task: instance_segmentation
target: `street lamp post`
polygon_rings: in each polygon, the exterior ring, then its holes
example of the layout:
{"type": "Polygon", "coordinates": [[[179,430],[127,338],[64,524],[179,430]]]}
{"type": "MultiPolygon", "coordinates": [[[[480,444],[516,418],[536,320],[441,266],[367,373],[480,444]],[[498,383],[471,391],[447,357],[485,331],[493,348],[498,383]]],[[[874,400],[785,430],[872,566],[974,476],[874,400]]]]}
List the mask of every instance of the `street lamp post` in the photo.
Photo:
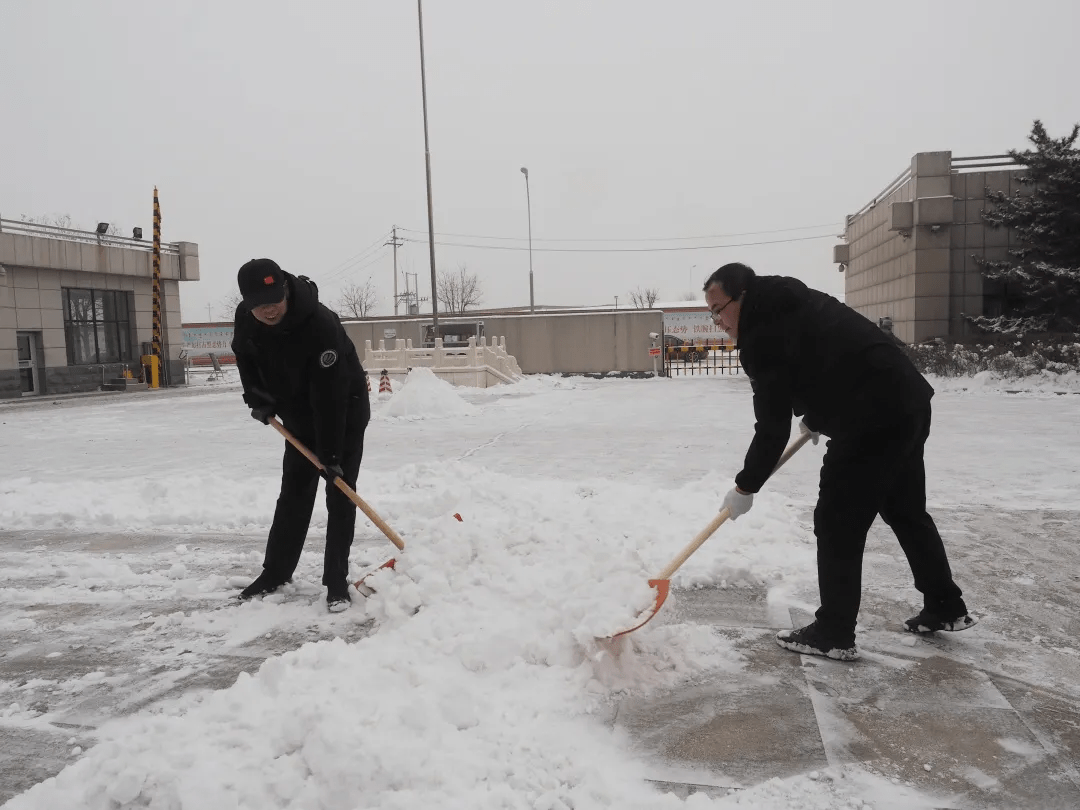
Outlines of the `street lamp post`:
{"type": "Polygon", "coordinates": [[[529,282],[530,312],[535,312],[533,272],[532,253],[531,222],[531,202],[529,190],[529,173],[527,167],[521,167],[520,171],[522,172],[525,178],[527,201],[528,223],[529,251],[529,282]]]}

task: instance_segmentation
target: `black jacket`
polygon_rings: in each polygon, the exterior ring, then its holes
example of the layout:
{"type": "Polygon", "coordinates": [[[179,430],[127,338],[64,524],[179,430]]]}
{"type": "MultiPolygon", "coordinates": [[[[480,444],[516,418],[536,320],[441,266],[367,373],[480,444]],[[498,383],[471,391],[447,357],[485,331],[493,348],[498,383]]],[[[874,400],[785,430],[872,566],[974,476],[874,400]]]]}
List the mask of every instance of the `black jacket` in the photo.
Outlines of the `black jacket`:
{"type": "Polygon", "coordinates": [[[272,327],[258,322],[244,303],[237,306],[232,345],[244,390],[243,400],[251,407],[271,404],[290,430],[303,440],[315,442],[314,450],[324,464],[340,464],[350,397],[368,396],[366,375],[355,350],[337,315],[319,302],[316,284],[308,279],[284,273],[289,294],[288,310],[280,323],[272,327]]]}
{"type": "Polygon", "coordinates": [[[862,315],[832,297],[808,287],[797,279],[777,276],[755,276],[743,297],[738,328],[738,346],[741,364],[753,383],[756,432],[735,484],[747,492],[758,492],[777,462],[790,436],[792,415],[801,416],[809,428],[835,438],[862,436],[887,426],[928,405],[934,391],[891,337],[862,315]]]}

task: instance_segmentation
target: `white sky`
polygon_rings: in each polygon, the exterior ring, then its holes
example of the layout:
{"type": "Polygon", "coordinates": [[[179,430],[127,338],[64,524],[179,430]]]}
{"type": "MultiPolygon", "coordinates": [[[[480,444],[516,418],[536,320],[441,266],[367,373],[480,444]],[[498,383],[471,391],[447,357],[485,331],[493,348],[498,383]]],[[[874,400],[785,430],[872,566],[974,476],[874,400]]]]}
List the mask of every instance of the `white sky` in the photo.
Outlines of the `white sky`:
{"type": "MultiPolygon", "coordinates": [[[[742,688],[773,676],[751,668],[733,639],[678,613],[680,594],[613,659],[594,639],[626,624],[652,597],[645,583],[714,516],[752,434],[752,401],[746,376],[646,381],[537,377],[491,389],[452,389],[431,375],[416,374],[392,395],[376,395],[357,490],[406,541],[401,555],[361,516],[352,558],[355,572],[394,553],[399,567],[372,578],[378,593],[342,614],[328,615],[319,583],[326,515],[320,497],[297,576],[284,594],[229,608],[230,599],[258,571],[278,486],[282,440],[247,416],[232,369],[229,383],[166,397],[126,396],[0,411],[0,443],[9,462],[0,470],[0,526],[42,537],[0,546],[0,632],[12,657],[47,655],[55,666],[0,681],[0,732],[22,729],[69,736],[70,768],[5,806],[13,810],[148,806],[297,808],[551,808],[823,810],[973,806],[950,796],[995,784],[964,752],[931,759],[916,783],[883,780],[879,760],[842,759],[845,779],[817,781],[808,773],[719,799],[660,797],[643,779],[671,779],[673,764],[636,746],[631,731],[607,728],[623,698],[690,693],[704,678],[742,688]],[[273,647],[285,651],[221,691],[205,692],[196,676],[224,657],[273,647]],[[701,438],[672,433],[670,414],[725,413],[730,425],[701,438]]],[[[887,673],[925,655],[947,655],[981,673],[979,692],[1006,703],[985,674],[1003,674],[1074,703],[1079,687],[1076,642],[1062,614],[1062,555],[1049,531],[1025,533],[1023,563],[968,520],[978,512],[991,521],[1014,509],[1065,515],[1079,506],[1074,398],[1049,391],[1080,391],[1080,377],[1074,373],[1000,382],[988,376],[936,381],[934,429],[927,451],[930,509],[940,522],[959,581],[982,619],[976,629],[939,643],[898,633],[892,609],[918,601],[894,538],[874,536],[868,546],[859,645],[887,673]]],[[[767,484],[748,515],[727,524],[675,574],[675,586],[767,588],[771,627],[744,631],[763,646],[793,608],[812,612],[817,591],[810,522],[824,446],[807,445],[767,484]]],[[[1050,754],[1035,737],[999,740],[992,775],[1013,774],[1050,754]]],[[[857,673],[875,703],[890,700],[872,666],[857,673]]],[[[731,785],[719,762],[688,781],[731,785]]],[[[821,725],[831,751],[844,745],[845,727],[821,725]]]]}
{"type": "MultiPolygon", "coordinates": [[[[1077,120],[1080,96],[1073,55],[1080,10],[1069,0],[1026,3],[1022,13],[1005,1],[885,4],[842,2],[721,3],[704,0],[523,3],[504,0],[428,1],[424,15],[436,232],[516,238],[496,244],[526,247],[527,219],[522,165],[530,168],[536,299],[540,304],[602,304],[639,286],[659,288],[662,300],[676,300],[723,262],[742,259],[762,272],[792,274],[838,296],[844,280],[831,262],[832,238],[723,249],[621,253],[540,252],[535,248],[718,245],[839,233],[842,222],[902,170],[917,151],[950,150],[961,156],[1023,148],[1035,117],[1061,135],[1077,120]],[[626,240],[704,235],[725,238],[665,243],[626,240]],[[542,242],[554,239],[607,239],[591,243],[542,242]],[[723,235],[824,226],[749,236],[723,235]]],[[[0,4],[2,98],[0,216],[68,214],[86,228],[103,219],[151,235],[151,188],[159,185],[166,240],[199,242],[203,281],[181,285],[185,320],[201,320],[234,290],[238,265],[255,256],[273,256],[289,271],[311,275],[333,303],[343,282],[373,280],[380,294],[379,314],[392,312],[392,251],[368,252],[396,224],[425,239],[427,227],[416,5],[409,2],[197,2],[151,5],[116,0],[83,4],[57,2],[0,4]]],[[[440,270],[465,264],[482,279],[486,307],[528,304],[528,251],[438,247],[440,270]]],[[[401,272],[414,272],[429,290],[427,244],[409,243],[399,253],[401,272]]]]}

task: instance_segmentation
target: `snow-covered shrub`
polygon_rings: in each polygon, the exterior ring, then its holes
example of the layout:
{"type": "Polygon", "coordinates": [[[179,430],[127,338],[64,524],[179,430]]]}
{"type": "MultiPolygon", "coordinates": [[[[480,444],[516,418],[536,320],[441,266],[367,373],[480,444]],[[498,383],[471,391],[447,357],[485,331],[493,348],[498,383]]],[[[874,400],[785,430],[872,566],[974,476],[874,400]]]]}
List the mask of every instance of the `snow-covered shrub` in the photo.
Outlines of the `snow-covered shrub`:
{"type": "Polygon", "coordinates": [[[1045,371],[1060,374],[1080,370],[1080,344],[1078,335],[1041,335],[1022,337],[988,337],[962,342],[949,342],[939,339],[905,347],[906,351],[921,372],[947,377],[972,376],[985,370],[1001,378],[1020,378],[1045,371]]]}

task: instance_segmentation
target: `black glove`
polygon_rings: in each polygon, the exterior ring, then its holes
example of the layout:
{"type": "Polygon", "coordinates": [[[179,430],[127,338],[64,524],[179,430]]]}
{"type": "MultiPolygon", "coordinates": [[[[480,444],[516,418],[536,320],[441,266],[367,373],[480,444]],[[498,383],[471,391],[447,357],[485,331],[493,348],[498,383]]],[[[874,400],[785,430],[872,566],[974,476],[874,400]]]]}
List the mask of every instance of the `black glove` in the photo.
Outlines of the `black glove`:
{"type": "Polygon", "coordinates": [[[251,417],[265,424],[269,424],[269,419],[277,414],[275,408],[271,403],[266,405],[259,405],[251,408],[251,417]]]}
{"type": "Polygon", "coordinates": [[[344,479],[342,468],[337,464],[333,464],[329,465],[323,465],[320,475],[328,482],[332,483],[336,478],[340,478],[344,479]]]}

